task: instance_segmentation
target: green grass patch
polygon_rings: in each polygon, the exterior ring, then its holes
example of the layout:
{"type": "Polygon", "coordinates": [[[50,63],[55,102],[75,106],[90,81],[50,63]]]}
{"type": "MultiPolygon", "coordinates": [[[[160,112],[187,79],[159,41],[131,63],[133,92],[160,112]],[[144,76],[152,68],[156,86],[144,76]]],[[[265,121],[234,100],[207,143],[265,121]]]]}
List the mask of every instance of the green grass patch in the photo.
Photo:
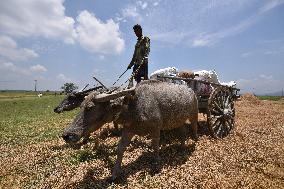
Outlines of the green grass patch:
{"type": "Polygon", "coordinates": [[[65,96],[49,96],[43,96],[42,98],[34,97],[11,98],[7,99],[0,99],[0,136],[1,134],[0,143],[3,144],[16,145],[28,143],[33,142],[33,143],[52,139],[59,137],[62,130],[64,128],[70,123],[78,110],[73,111],[69,112],[65,112],[61,114],[57,114],[52,111],[65,96]]]}
{"type": "Polygon", "coordinates": [[[1,150],[0,159],[0,163],[4,166],[0,168],[0,188],[43,188],[38,184],[42,184],[46,178],[53,179],[52,174],[57,172],[56,168],[59,167],[67,170],[71,167],[75,167],[82,162],[90,161],[96,159],[97,154],[91,150],[71,150],[62,143],[61,135],[64,129],[70,124],[77,113],[78,109],[60,114],[54,113],[53,110],[63,99],[65,95],[43,95],[40,99],[36,94],[26,93],[22,92],[0,92],[0,120],[0,146],[1,150]]]}
{"type": "Polygon", "coordinates": [[[59,93],[60,92],[51,92],[52,91],[46,92],[42,92],[26,91],[7,91],[3,90],[1,91],[0,92],[0,100],[7,99],[21,98],[38,97],[39,92],[40,93],[44,95],[42,96],[55,96],[55,93],[56,93],[56,96],[60,96],[59,93]]]}
{"type": "Polygon", "coordinates": [[[284,97],[278,96],[256,96],[261,100],[265,100],[278,101],[282,99],[284,97]]]}
{"type": "Polygon", "coordinates": [[[77,150],[75,154],[74,154],[67,160],[70,165],[77,165],[81,163],[82,162],[90,161],[98,158],[97,154],[95,153],[97,152],[91,149],[80,149],[82,150],[77,150]]]}

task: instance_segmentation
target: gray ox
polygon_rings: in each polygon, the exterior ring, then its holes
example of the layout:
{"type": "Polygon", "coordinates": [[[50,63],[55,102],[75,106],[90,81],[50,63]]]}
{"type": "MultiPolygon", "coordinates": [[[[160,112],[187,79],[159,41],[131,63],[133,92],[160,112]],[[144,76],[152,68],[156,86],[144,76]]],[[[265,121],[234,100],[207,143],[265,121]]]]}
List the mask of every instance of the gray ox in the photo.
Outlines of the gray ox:
{"type": "MultiPolygon", "coordinates": [[[[135,89],[130,89],[111,94],[92,94],[88,96],[82,104],[81,110],[76,117],[70,127],[65,129],[63,136],[64,140],[68,143],[73,143],[79,141],[80,138],[97,129],[112,119],[113,115],[119,112],[118,121],[119,123],[123,124],[122,136],[118,146],[117,159],[112,174],[112,179],[116,179],[118,177],[121,170],[121,165],[123,154],[126,148],[135,134],[142,136],[149,135],[152,139],[153,148],[156,160],[159,160],[159,149],[160,131],[178,128],[183,128],[187,119],[190,119],[194,134],[194,138],[197,138],[198,104],[194,91],[186,86],[163,82],[147,80],[138,84],[135,89]],[[122,99],[125,101],[123,106],[116,104],[120,104],[122,99]]],[[[185,142],[185,137],[181,137],[183,146],[185,142]]]]}
{"type": "MultiPolygon", "coordinates": [[[[80,106],[81,104],[89,94],[93,93],[98,94],[105,92],[107,92],[107,91],[103,86],[99,86],[87,90],[76,92],[74,92],[66,96],[59,104],[59,105],[54,108],[54,112],[57,113],[61,113],[65,111],[70,111],[80,106]]],[[[83,140],[83,144],[85,144],[89,141],[90,133],[86,135],[85,135],[83,140]]],[[[114,127],[116,130],[117,132],[118,128],[118,125],[114,119],[114,127]]],[[[118,88],[116,87],[114,87],[110,89],[113,90],[118,88]]]]}
{"type": "Polygon", "coordinates": [[[89,95],[92,92],[97,91],[98,93],[101,92],[106,92],[101,88],[103,88],[102,86],[98,86],[84,91],[74,92],[68,95],[60,102],[58,106],[54,108],[54,112],[57,113],[61,113],[65,111],[69,111],[74,109],[80,106],[80,104],[84,101],[85,97],[89,95]]]}

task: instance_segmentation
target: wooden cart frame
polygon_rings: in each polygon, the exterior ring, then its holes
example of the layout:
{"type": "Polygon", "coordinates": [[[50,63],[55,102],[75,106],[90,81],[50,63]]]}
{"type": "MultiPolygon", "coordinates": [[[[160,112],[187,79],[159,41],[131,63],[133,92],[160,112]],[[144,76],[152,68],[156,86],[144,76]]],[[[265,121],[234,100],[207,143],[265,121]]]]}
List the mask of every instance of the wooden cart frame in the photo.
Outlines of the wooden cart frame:
{"type": "Polygon", "coordinates": [[[177,80],[181,80],[186,82],[188,86],[195,92],[198,100],[198,105],[199,113],[207,114],[207,123],[209,130],[211,134],[214,138],[222,138],[226,136],[234,129],[235,125],[235,102],[239,97],[238,93],[240,89],[233,87],[205,81],[194,79],[174,77],[164,76],[158,76],[158,80],[165,81],[166,79],[177,80]],[[198,88],[197,88],[200,83],[207,84],[205,85],[210,85],[214,88],[210,94],[202,94],[198,93],[198,88]]]}

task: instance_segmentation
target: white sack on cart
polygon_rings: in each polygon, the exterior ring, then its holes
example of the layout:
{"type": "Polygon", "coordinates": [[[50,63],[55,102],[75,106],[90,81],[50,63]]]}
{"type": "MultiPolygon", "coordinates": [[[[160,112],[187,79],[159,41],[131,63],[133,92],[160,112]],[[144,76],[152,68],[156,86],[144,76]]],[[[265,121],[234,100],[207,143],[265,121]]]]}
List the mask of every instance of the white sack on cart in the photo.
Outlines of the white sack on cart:
{"type": "MultiPolygon", "coordinates": [[[[195,74],[199,74],[199,76],[194,78],[196,79],[219,84],[224,85],[230,87],[234,87],[236,86],[236,82],[235,81],[225,82],[221,82],[219,81],[217,73],[216,74],[215,70],[208,70],[210,71],[204,70],[200,70],[202,71],[197,71],[193,73],[195,74]]],[[[198,83],[197,86],[197,94],[210,94],[213,90],[214,88],[215,87],[207,84],[198,83]]]]}
{"type": "Polygon", "coordinates": [[[159,75],[160,76],[176,76],[177,72],[178,74],[178,69],[174,67],[169,67],[161,69],[155,71],[150,75],[150,79],[157,80],[157,76],[159,75]]]}
{"type": "Polygon", "coordinates": [[[203,70],[199,71],[195,71],[194,74],[198,74],[197,78],[196,76],[195,79],[200,80],[201,80],[214,83],[220,84],[219,80],[218,79],[217,72],[216,74],[215,70],[203,70]]]}
{"type": "MultiPolygon", "coordinates": [[[[194,79],[199,80],[210,82],[218,84],[226,85],[227,86],[232,87],[236,86],[236,82],[232,81],[228,82],[220,82],[218,78],[218,76],[215,70],[201,70],[199,71],[194,71],[194,74],[197,75],[194,79]]],[[[178,77],[178,69],[175,67],[168,67],[166,68],[157,70],[150,75],[150,79],[157,80],[157,77],[158,75],[163,76],[174,77],[178,77]]],[[[214,87],[209,84],[206,84],[198,82],[196,86],[196,91],[195,91],[197,94],[210,95],[211,93],[214,89],[214,87]]],[[[165,81],[178,84],[186,84],[186,82],[182,80],[164,79],[164,81],[165,81]]],[[[190,88],[194,88],[194,86],[190,86],[194,83],[190,82],[189,81],[188,85],[190,88]]]]}
{"type": "MultiPolygon", "coordinates": [[[[214,83],[219,84],[220,84],[217,73],[213,70],[203,70],[199,71],[195,71],[194,74],[199,76],[195,77],[196,80],[200,80],[214,83]]],[[[215,88],[209,84],[202,83],[198,82],[196,88],[197,88],[196,91],[197,94],[209,95],[213,90],[215,88]]]]}
{"type": "MultiPolygon", "coordinates": [[[[159,76],[176,77],[177,77],[178,69],[175,67],[169,67],[161,69],[155,71],[150,75],[150,79],[154,80],[158,80],[157,79],[158,74],[159,76]]],[[[185,81],[178,80],[174,80],[167,78],[168,79],[163,79],[164,81],[178,84],[186,84],[185,81]]]]}
{"type": "Polygon", "coordinates": [[[235,81],[231,81],[229,82],[221,82],[221,85],[224,85],[230,87],[235,87],[236,86],[236,82],[235,81]]]}

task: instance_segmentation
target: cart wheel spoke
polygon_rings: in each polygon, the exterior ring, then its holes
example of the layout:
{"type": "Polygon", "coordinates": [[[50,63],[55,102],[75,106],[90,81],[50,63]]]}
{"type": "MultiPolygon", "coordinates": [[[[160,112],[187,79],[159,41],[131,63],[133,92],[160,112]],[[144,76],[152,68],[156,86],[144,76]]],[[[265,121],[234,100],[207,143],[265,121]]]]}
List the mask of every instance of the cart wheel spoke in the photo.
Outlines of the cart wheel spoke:
{"type": "Polygon", "coordinates": [[[215,130],[217,127],[218,129],[221,122],[219,119],[215,119],[217,120],[212,124],[212,128],[215,130]]]}
{"type": "Polygon", "coordinates": [[[233,119],[229,120],[226,120],[225,122],[228,126],[229,130],[233,129],[233,119]]]}
{"type": "Polygon", "coordinates": [[[225,120],[224,123],[224,136],[228,135],[231,130],[232,127],[231,126],[227,124],[227,120],[225,120]]]}
{"type": "Polygon", "coordinates": [[[230,132],[234,127],[235,110],[234,105],[234,100],[232,90],[228,89],[230,88],[219,87],[214,90],[211,94],[208,101],[208,111],[207,116],[208,120],[207,120],[209,128],[210,131],[213,137],[218,138],[222,138],[228,135],[230,132]]]}
{"type": "Polygon", "coordinates": [[[233,110],[231,113],[227,115],[229,120],[234,120],[235,114],[235,112],[233,110]]]}
{"type": "Polygon", "coordinates": [[[215,108],[219,111],[223,111],[223,110],[220,105],[221,104],[219,104],[215,101],[214,100],[214,104],[213,108],[215,108]]]}
{"type": "Polygon", "coordinates": [[[220,138],[224,138],[222,137],[227,135],[227,129],[226,124],[225,126],[223,119],[220,125],[220,128],[218,132],[215,134],[220,138]]]}
{"type": "Polygon", "coordinates": [[[221,113],[221,111],[217,109],[212,109],[212,113],[215,115],[220,115],[221,113]]]}
{"type": "Polygon", "coordinates": [[[215,129],[214,130],[218,136],[222,131],[222,122],[220,120],[220,123],[219,123],[217,128],[215,129]]]}
{"type": "Polygon", "coordinates": [[[223,106],[223,100],[221,94],[219,94],[218,99],[218,101],[217,101],[220,108],[221,109],[225,108],[223,106]]]}

